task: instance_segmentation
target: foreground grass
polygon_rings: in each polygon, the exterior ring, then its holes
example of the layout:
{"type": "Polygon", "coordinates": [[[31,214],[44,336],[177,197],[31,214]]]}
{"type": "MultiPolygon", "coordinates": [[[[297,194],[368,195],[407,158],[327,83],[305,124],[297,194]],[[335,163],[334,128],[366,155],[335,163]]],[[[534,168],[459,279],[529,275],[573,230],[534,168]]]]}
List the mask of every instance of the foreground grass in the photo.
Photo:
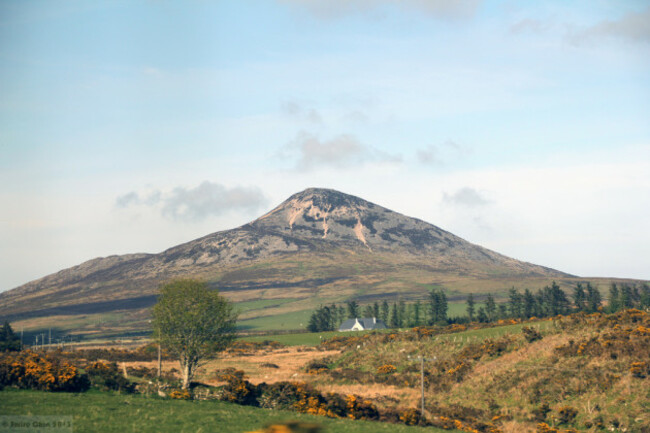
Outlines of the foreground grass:
{"type": "Polygon", "coordinates": [[[5,390],[0,393],[0,414],[5,415],[47,416],[56,415],[73,417],[73,432],[114,432],[118,433],[139,432],[159,432],[188,433],[217,431],[227,433],[245,432],[255,430],[271,423],[293,420],[321,424],[325,432],[362,433],[384,432],[399,433],[440,432],[444,430],[381,423],[377,422],[334,419],[285,411],[248,407],[217,401],[197,401],[167,400],[139,395],[122,395],[92,391],[82,394],[60,393],[50,393],[37,391],[5,390]]]}

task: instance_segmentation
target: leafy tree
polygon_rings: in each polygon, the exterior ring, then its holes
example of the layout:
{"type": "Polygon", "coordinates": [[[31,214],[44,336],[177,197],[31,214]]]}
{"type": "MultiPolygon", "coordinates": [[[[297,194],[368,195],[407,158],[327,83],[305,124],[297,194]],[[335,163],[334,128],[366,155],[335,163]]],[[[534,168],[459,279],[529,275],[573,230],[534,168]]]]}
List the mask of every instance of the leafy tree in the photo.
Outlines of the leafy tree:
{"type": "Polygon", "coordinates": [[[237,316],[231,303],[219,294],[217,290],[209,290],[206,283],[190,279],[182,279],[173,281],[162,286],[158,300],[153,309],[153,323],[155,339],[163,346],[178,357],[181,368],[183,382],[182,389],[188,389],[197,368],[204,363],[207,358],[217,352],[224,350],[235,338],[235,328],[237,316]]]}
{"type": "Polygon", "coordinates": [[[492,322],[492,321],[496,320],[496,311],[497,309],[495,301],[492,294],[488,294],[485,305],[485,309],[488,319],[488,321],[492,322]]]}
{"type": "Polygon", "coordinates": [[[15,335],[14,331],[8,321],[5,321],[2,327],[0,327],[0,352],[15,351],[21,351],[21,342],[19,337],[15,335]]]}
{"type": "Polygon", "coordinates": [[[359,306],[357,302],[358,301],[348,301],[346,302],[347,306],[347,310],[348,316],[347,314],[348,319],[352,319],[360,317],[359,316],[359,306]]]}
{"type": "Polygon", "coordinates": [[[363,312],[363,317],[375,317],[373,312],[373,308],[372,305],[368,305],[364,307],[363,312]]]}
{"type": "Polygon", "coordinates": [[[467,312],[469,319],[470,322],[474,320],[475,310],[475,303],[473,293],[470,293],[467,298],[467,312]]]}

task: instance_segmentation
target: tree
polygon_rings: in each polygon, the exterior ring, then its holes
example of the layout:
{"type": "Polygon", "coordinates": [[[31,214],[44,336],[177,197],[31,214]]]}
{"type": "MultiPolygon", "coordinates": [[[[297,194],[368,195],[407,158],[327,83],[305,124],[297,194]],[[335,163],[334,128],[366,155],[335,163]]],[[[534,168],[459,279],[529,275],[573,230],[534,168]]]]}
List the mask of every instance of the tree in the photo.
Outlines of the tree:
{"type": "Polygon", "coordinates": [[[489,321],[488,317],[483,306],[481,306],[478,308],[477,315],[477,320],[482,323],[485,323],[489,321]]]}
{"type": "Polygon", "coordinates": [[[650,305],[650,286],[646,283],[640,286],[639,303],[641,309],[647,309],[650,305]]]}
{"type": "Polygon", "coordinates": [[[488,294],[487,299],[485,305],[485,309],[488,319],[488,321],[492,322],[492,321],[496,320],[496,313],[497,309],[496,304],[494,298],[492,294],[488,294]]]}
{"type": "Polygon", "coordinates": [[[153,309],[153,317],[154,337],[160,344],[178,357],[182,373],[183,389],[188,389],[198,367],[206,362],[207,358],[217,352],[224,350],[235,338],[237,314],[231,303],[219,294],[217,290],[209,290],[205,282],[189,279],[179,279],[163,285],[157,302],[153,309]]]}
{"type": "Polygon", "coordinates": [[[388,321],[389,311],[389,305],[386,299],[382,303],[380,316],[382,321],[385,323],[389,322],[388,321]]]}
{"type": "Polygon", "coordinates": [[[420,326],[421,320],[421,304],[419,300],[413,305],[413,326],[420,326]]]}
{"type": "Polygon", "coordinates": [[[373,309],[372,305],[368,304],[370,305],[366,305],[363,310],[363,317],[367,318],[376,317],[373,313],[373,309]]]}
{"type": "Polygon", "coordinates": [[[612,283],[610,287],[609,294],[609,313],[613,313],[617,312],[620,308],[619,299],[619,291],[617,286],[616,283],[612,283]]]}
{"type": "Polygon", "coordinates": [[[380,316],[380,308],[378,302],[374,302],[372,307],[373,309],[373,313],[372,317],[379,318],[380,316]]]}
{"type": "Polygon", "coordinates": [[[437,290],[432,290],[429,295],[429,308],[430,312],[429,323],[431,325],[438,323],[442,323],[447,321],[447,313],[448,307],[446,295],[442,289],[437,290]]]}
{"type": "Polygon", "coordinates": [[[359,306],[357,302],[358,301],[347,301],[348,320],[349,319],[354,319],[359,317],[359,306]]]}
{"type": "Polygon", "coordinates": [[[393,303],[391,309],[389,326],[392,328],[399,328],[399,316],[398,307],[396,303],[393,303]]]}
{"type": "Polygon", "coordinates": [[[510,312],[511,317],[516,318],[521,318],[523,314],[524,306],[524,300],[521,294],[513,287],[509,291],[509,298],[508,305],[510,312]]]}
{"type": "Polygon", "coordinates": [[[577,283],[577,284],[573,291],[573,298],[575,307],[579,311],[585,311],[588,309],[587,302],[587,295],[581,283],[577,283]]]}
{"type": "Polygon", "coordinates": [[[591,313],[597,312],[601,306],[602,300],[600,292],[597,288],[595,288],[588,282],[586,287],[587,293],[587,299],[588,311],[591,313]]]}
{"type": "Polygon", "coordinates": [[[398,304],[398,320],[399,326],[400,328],[406,325],[407,320],[406,307],[404,300],[400,300],[398,304]]]}
{"type": "Polygon", "coordinates": [[[5,321],[3,326],[0,329],[0,352],[15,351],[21,351],[21,343],[20,338],[16,336],[11,326],[8,321],[5,321]]]}
{"type": "Polygon", "coordinates": [[[470,322],[474,320],[475,310],[475,303],[473,293],[470,293],[467,298],[467,313],[469,317],[470,322]]]}
{"type": "Polygon", "coordinates": [[[529,289],[525,289],[523,296],[523,314],[525,318],[529,318],[533,317],[536,313],[537,306],[536,305],[536,299],[532,292],[529,289]]]}

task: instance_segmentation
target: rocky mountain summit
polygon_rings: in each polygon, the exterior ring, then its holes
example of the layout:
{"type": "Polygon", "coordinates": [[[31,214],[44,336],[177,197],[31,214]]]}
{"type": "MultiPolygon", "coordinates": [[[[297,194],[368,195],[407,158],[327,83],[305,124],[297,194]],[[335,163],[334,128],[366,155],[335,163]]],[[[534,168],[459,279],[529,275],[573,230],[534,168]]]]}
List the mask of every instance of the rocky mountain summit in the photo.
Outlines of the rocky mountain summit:
{"type": "Polygon", "coordinates": [[[127,305],[146,305],[154,302],[157,287],[161,282],[175,277],[190,276],[200,277],[225,290],[297,287],[318,289],[335,279],[343,280],[356,278],[345,265],[352,257],[363,262],[368,275],[375,275],[375,281],[381,280],[381,266],[374,268],[373,263],[407,262],[431,272],[471,276],[505,275],[512,277],[560,278],[568,275],[548,268],[518,261],[470,243],[429,223],[403,215],[357,197],[329,189],[311,188],[293,195],[274,209],[252,222],[234,229],[218,232],[171,248],[157,254],[134,254],[94,259],[0,294],[0,315],[33,315],[35,311],[48,311],[52,314],[65,314],[72,307],[104,305],[108,308],[121,308],[127,305]],[[301,284],[298,274],[279,270],[287,260],[300,260],[303,264],[320,263],[327,256],[327,266],[301,278],[310,283],[301,284]]]}

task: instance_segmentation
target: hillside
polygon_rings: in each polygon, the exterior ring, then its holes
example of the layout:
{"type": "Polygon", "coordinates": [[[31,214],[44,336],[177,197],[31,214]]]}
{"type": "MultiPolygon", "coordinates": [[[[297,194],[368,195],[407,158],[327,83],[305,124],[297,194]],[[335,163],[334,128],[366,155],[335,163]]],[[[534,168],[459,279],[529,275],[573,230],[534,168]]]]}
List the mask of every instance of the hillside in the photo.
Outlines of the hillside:
{"type": "MultiPolygon", "coordinates": [[[[583,313],[542,321],[487,327],[453,325],[443,329],[422,328],[394,333],[368,334],[352,337],[338,336],[319,345],[328,350],[341,348],[342,352],[320,362],[317,377],[309,380],[314,386],[330,391],[345,386],[376,392],[379,383],[384,388],[397,387],[396,394],[407,388],[418,389],[420,378],[419,356],[425,356],[425,383],[428,411],[437,426],[454,425],[454,419],[479,431],[492,431],[490,425],[504,432],[532,432],[613,431],[650,432],[650,316],[647,312],[632,309],[609,315],[598,313],[587,315],[583,313]]],[[[399,404],[418,405],[418,395],[407,401],[400,399],[399,404]]]]}
{"type": "Polygon", "coordinates": [[[148,316],[146,309],[154,303],[158,284],[171,278],[192,276],[204,279],[235,302],[242,302],[243,319],[288,315],[307,310],[322,302],[339,302],[349,298],[364,301],[385,298],[415,299],[424,297],[427,289],[440,285],[450,289],[450,298],[468,292],[503,291],[512,286],[540,287],[553,279],[570,282],[571,276],[562,272],[509,258],[464,240],[434,225],[406,216],[353,196],[327,189],[308,189],[294,195],[262,217],[238,228],[214,233],[156,254],[133,254],[94,259],[0,294],[0,316],[14,320],[29,319],[28,327],[43,326],[42,317],[60,316],[59,323],[74,322],[69,328],[83,328],[93,323],[111,324],[116,331],[145,327],[148,316]]]}

